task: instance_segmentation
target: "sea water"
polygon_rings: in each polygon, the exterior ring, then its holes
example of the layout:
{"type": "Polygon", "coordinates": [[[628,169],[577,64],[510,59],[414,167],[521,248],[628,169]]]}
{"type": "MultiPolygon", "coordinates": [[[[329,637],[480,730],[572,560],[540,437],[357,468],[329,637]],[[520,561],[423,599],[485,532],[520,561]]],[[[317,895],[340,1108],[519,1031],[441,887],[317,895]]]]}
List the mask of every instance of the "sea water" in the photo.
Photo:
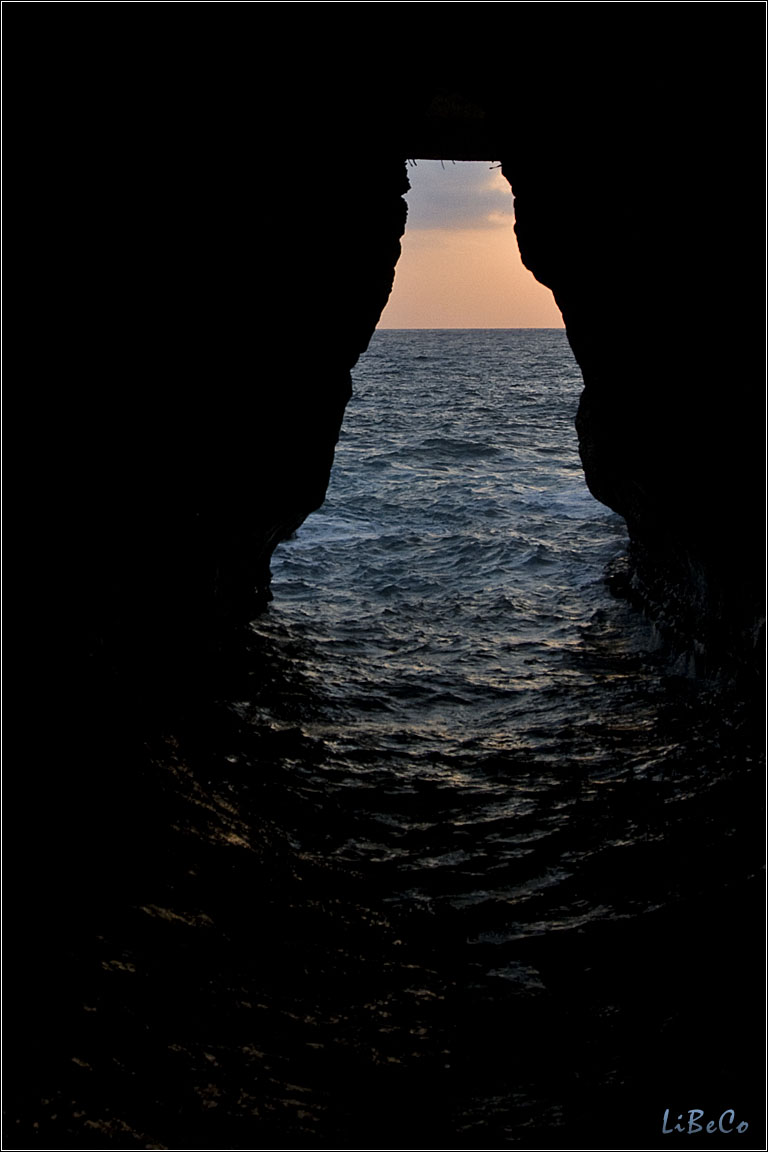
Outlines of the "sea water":
{"type": "Polygon", "coordinates": [[[357,366],[326,501],[273,555],[273,603],[249,628],[213,689],[154,721],[143,772],[126,777],[125,796],[143,787],[123,880],[127,912],[110,885],[98,907],[100,927],[72,968],[73,1014],[58,1030],[69,1080],[49,1110],[122,1132],[131,1147],[447,1148],[659,1147],[664,1110],[732,1109],[754,1124],[761,1083],[742,1037],[753,1012],[756,906],[749,886],[761,860],[762,821],[743,696],[696,676],[636,609],[611,594],[606,572],[628,546],[624,521],[589,495],[580,464],[573,421],[583,383],[563,331],[378,331],[357,366]],[[87,968],[88,994],[76,991],[87,968]]]}
{"type": "MultiPolygon", "coordinates": [[[[351,821],[323,836],[322,855],[357,862],[396,861],[410,897],[465,904],[492,891],[491,878],[530,856],[529,833],[553,846],[543,874],[532,883],[526,867],[514,874],[519,907],[564,871],[556,836],[574,817],[561,793],[562,783],[661,772],[674,750],[656,725],[664,694],[659,677],[658,639],[651,624],[610,595],[607,568],[627,548],[625,522],[589,494],[580,462],[573,422],[583,381],[562,330],[378,331],[354,372],[354,396],[348,408],[325,503],[274,556],[274,604],[253,629],[263,637],[289,636],[294,688],[249,713],[254,724],[299,727],[315,748],[312,766],[296,764],[292,787],[310,786],[326,799],[357,794],[351,821]],[[419,798],[422,787],[435,797],[426,814],[419,798]]],[[[581,909],[559,911],[561,921],[604,913],[581,909]]],[[[497,898],[507,899],[508,877],[497,898]]]]}
{"type": "MultiPolygon", "coordinates": [[[[275,880],[279,921],[281,902],[297,917],[291,936],[303,978],[270,984],[274,998],[267,1013],[306,1022],[282,1052],[283,1078],[305,1085],[306,1120],[292,1119],[294,1139],[375,1140],[370,1117],[398,1146],[492,1146],[538,1141],[588,1140],[595,1098],[617,1116],[627,1090],[633,1108],[650,1069],[664,1082],[681,1079],[673,1049],[657,1050],[667,1027],[681,1011],[689,1042],[713,1068],[706,1043],[689,1037],[711,975],[697,960],[696,932],[686,927],[710,892],[739,891],[750,869],[733,830],[749,806],[751,755],[746,752],[739,701],[693,675],[639,611],[610,593],[609,566],[628,548],[624,520],[591,496],[580,465],[574,419],[583,383],[563,330],[378,331],[353,373],[354,394],[345,417],[326,501],[273,556],[273,604],[251,627],[255,650],[271,676],[230,707],[261,752],[245,756],[251,810],[288,853],[275,880]],[[417,1136],[388,1112],[388,1092],[420,1116],[417,1136]],[[663,977],[647,965],[663,955],[663,977]]],[[[639,1127],[651,1140],[655,1096],[639,1127]]]]}

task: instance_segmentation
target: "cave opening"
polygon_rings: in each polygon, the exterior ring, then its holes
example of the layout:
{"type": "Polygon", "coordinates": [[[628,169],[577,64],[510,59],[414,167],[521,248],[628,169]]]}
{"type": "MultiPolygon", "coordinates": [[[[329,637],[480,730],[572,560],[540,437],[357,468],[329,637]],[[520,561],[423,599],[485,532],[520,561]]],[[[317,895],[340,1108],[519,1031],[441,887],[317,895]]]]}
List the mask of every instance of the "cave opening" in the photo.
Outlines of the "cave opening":
{"type": "Polygon", "coordinates": [[[409,191],[406,195],[408,214],[393,290],[379,322],[378,329],[563,328],[562,318],[549,289],[538,283],[522,263],[513,230],[514,204],[512,193],[497,161],[464,161],[421,159],[408,161],[409,191]]]}
{"type": "Polygon", "coordinates": [[[552,295],[523,265],[515,240],[512,191],[496,162],[419,160],[409,162],[408,219],[390,299],[366,351],[352,371],[352,387],[325,501],[274,554],[272,615],[292,634],[306,640],[313,700],[320,685],[345,705],[347,731],[370,740],[372,711],[377,737],[388,750],[404,742],[437,756],[459,753],[462,734],[472,730],[483,747],[502,754],[526,740],[517,724],[526,710],[538,716],[535,690],[545,685],[563,710],[571,660],[591,619],[605,567],[626,540],[622,521],[593,499],[585,485],[573,423],[583,382],[552,295]]]}
{"type": "MultiPolygon", "coordinates": [[[[636,583],[664,626],[754,666],[755,580],[763,558],[755,510],[754,315],[730,289],[754,266],[756,76],[744,49],[761,41],[737,16],[755,5],[699,6],[695,21],[658,20],[653,5],[631,7],[621,36],[610,11],[550,55],[566,7],[544,9],[540,35],[483,26],[471,52],[461,11],[453,59],[439,49],[443,14],[420,49],[400,20],[386,52],[380,20],[355,54],[345,28],[303,69],[293,34],[275,42],[285,66],[254,71],[253,36],[207,18],[186,51],[190,20],[133,32],[124,19],[80,31],[76,53],[51,45],[63,71],[30,142],[45,160],[31,229],[18,228],[35,281],[25,394],[34,530],[15,564],[31,591],[14,615],[23,633],[22,754],[13,768],[12,988],[20,1009],[7,1095],[11,1141],[20,1146],[365,1146],[372,1131],[384,1146],[588,1146],[596,1138],[659,1147],[667,1102],[733,1108],[758,1145],[763,1083],[750,1040],[762,953],[754,934],[763,724],[751,738],[752,699],[665,667],[640,616],[605,588],[606,565],[625,547],[625,524],[586,491],[572,419],[583,384],[568,343],[576,349],[592,399],[581,424],[591,485],[632,519],[636,583]],[[481,216],[485,184],[419,226],[421,189],[436,211],[456,177],[502,178],[490,161],[429,161],[416,143],[455,75],[457,88],[487,94],[488,123],[513,157],[523,254],[540,281],[555,285],[569,337],[547,289],[518,271],[553,310],[551,323],[517,307],[517,287],[495,281],[496,260],[518,268],[509,189],[481,216]],[[392,298],[376,332],[401,231],[401,175],[410,154],[410,212],[392,298]],[[321,504],[352,371],[353,387],[326,502],[321,504]],[[717,173],[719,231],[713,244],[706,180],[717,173]],[[642,11],[651,23],[631,66],[642,11]],[[711,10],[711,39],[696,43],[711,10]]],[[[31,78],[45,71],[45,34],[30,26],[31,78]]],[[[470,111],[466,100],[448,126],[454,142],[470,111]]]]}

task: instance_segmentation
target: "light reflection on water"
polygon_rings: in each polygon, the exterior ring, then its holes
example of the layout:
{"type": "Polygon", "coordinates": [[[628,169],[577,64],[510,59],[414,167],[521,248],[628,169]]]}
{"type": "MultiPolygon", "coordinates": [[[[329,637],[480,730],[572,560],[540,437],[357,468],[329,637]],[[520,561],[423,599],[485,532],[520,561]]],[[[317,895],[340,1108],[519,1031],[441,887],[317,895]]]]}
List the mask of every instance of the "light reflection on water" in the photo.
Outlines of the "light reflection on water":
{"type": "MultiPolygon", "coordinates": [[[[215,748],[201,755],[194,726],[180,744],[173,785],[191,799],[184,835],[201,853],[152,904],[185,915],[184,901],[214,910],[215,979],[195,978],[196,1006],[212,1035],[222,1018],[232,1022],[217,1058],[238,1053],[230,1112],[237,1115],[246,1078],[264,1144],[288,1131],[296,1146],[364,1146],[373,1128],[399,1135],[392,1100],[421,1116],[423,1146],[519,1146],[533,1130],[542,1146],[563,1147],[563,1132],[589,1132],[595,1100],[617,1119],[643,1104],[649,1072],[667,1087],[680,1081],[673,1029],[693,1035],[704,998],[720,978],[742,991],[732,966],[713,970],[699,943],[702,906],[724,919],[751,866],[743,854],[749,835],[732,836],[735,810],[750,815],[750,775],[738,704],[674,666],[654,630],[606,588],[605,568],[625,547],[623,524],[588,495],[581,476],[572,421],[581,384],[562,333],[380,333],[360,367],[328,501],[274,557],[274,604],[252,627],[241,677],[220,700],[215,748]],[[205,857],[202,846],[238,853],[238,865],[205,857]],[[727,740],[722,716],[734,718],[727,740]]],[[[686,1050],[699,1085],[713,1061],[709,1038],[686,1050]]],[[[191,1079],[207,1091],[215,1078],[201,1049],[191,1079]]],[[[172,1018],[167,1034],[178,1045],[179,1023],[172,1018]]],[[[153,943],[151,957],[172,955],[153,943]]]]}
{"type": "MultiPolygon", "coordinates": [[[[675,665],[652,628],[605,587],[605,568],[624,546],[622,523],[592,500],[581,482],[571,421],[580,385],[562,333],[416,334],[377,337],[362,369],[328,504],[275,556],[275,604],[254,625],[212,700],[197,700],[156,731],[141,772],[127,753],[99,853],[83,837],[82,876],[95,885],[94,931],[74,950],[62,915],[62,972],[51,971],[46,946],[37,948],[41,990],[58,980],[70,1005],[50,1030],[60,1061],[36,1045],[31,1080],[47,1093],[38,1143],[74,1147],[70,1115],[86,1118],[85,1142],[217,1147],[226,1129],[233,1147],[366,1147],[372,1133],[389,1147],[522,1147],[592,1147],[597,1106],[611,1138],[630,1115],[648,1136],[648,1102],[720,1100],[739,1108],[754,1062],[737,1044],[754,1015],[755,963],[760,954],[749,882],[760,866],[764,831],[744,699],[675,665]],[[100,863],[108,850],[121,855],[120,891],[100,863]],[[451,485],[424,483],[433,468],[451,469],[451,485]],[[427,363],[411,355],[425,339],[435,353],[427,363]],[[141,1095],[145,1084],[164,1086],[149,1107],[141,1095]],[[450,407],[450,435],[438,431],[450,407]]],[[[87,886],[81,882],[34,916],[48,937],[50,920],[87,886]]],[[[116,754],[105,742],[93,774],[95,795],[116,754]]]]}

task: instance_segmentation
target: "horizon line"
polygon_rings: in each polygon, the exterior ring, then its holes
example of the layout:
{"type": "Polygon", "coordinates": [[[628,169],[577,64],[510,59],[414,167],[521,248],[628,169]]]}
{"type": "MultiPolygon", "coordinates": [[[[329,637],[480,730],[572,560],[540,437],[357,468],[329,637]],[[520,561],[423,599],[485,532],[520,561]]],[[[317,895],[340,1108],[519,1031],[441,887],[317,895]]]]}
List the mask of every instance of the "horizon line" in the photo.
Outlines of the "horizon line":
{"type": "Polygon", "coordinates": [[[387,326],[377,327],[374,331],[518,331],[566,331],[565,325],[555,327],[538,325],[534,326],[496,326],[419,326],[401,327],[387,326]]]}

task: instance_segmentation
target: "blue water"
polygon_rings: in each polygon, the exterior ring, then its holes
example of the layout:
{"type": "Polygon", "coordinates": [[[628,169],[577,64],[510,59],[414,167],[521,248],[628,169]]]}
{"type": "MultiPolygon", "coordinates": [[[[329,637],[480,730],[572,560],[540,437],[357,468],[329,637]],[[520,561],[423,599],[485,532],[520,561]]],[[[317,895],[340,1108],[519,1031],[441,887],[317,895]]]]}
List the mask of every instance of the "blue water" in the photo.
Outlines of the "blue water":
{"type": "Polygon", "coordinates": [[[609,599],[604,582],[606,565],[625,545],[623,522],[591,497],[583,480],[572,423],[582,383],[563,331],[379,332],[354,374],[354,398],[348,410],[326,503],[276,555],[274,565],[275,618],[314,646],[322,663],[316,670],[330,701],[343,703],[348,737],[387,746],[407,735],[411,752],[457,753],[471,739],[494,750],[532,745],[531,719],[546,723],[545,697],[579,680],[571,658],[583,643],[581,631],[609,599]]]}
{"type": "MultiPolygon", "coordinates": [[[[355,793],[352,821],[327,828],[319,845],[315,822],[292,829],[298,846],[320,857],[358,863],[396,861],[405,886],[392,899],[445,900],[456,906],[488,899],[495,870],[506,874],[494,900],[506,901],[518,882],[504,871],[546,840],[550,855],[535,883],[524,868],[515,904],[524,906],[538,890],[573,870],[562,861],[557,840],[574,816],[561,794],[563,778],[586,789],[623,772],[653,777],[684,747],[654,729],[666,694],[658,670],[659,642],[652,626],[609,593],[605,571],[627,546],[624,521],[590,496],[580,464],[573,422],[582,384],[564,332],[558,330],[378,331],[354,373],[354,398],[348,407],[326,502],[273,557],[274,605],[253,628],[262,639],[288,637],[295,686],[245,710],[252,724],[299,732],[313,747],[312,761],[291,764],[290,790],[311,792],[318,809],[355,793]],[[418,791],[434,790],[433,809],[425,814],[418,791]]],[[[611,914],[610,907],[558,908],[558,925],[611,914]]]]}

